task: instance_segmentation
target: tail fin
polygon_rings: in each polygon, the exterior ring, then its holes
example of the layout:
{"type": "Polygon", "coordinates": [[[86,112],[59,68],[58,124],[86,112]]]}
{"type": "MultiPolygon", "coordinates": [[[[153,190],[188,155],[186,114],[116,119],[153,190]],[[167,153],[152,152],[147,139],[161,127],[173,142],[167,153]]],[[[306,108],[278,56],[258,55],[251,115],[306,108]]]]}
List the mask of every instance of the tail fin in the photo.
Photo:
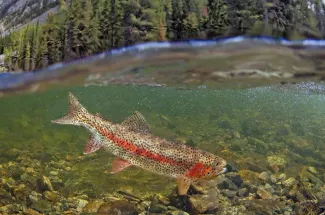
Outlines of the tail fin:
{"type": "Polygon", "coordinates": [[[83,107],[75,96],[70,92],[69,93],[69,111],[66,115],[61,118],[54,120],[50,121],[53,123],[60,124],[69,124],[78,125],[80,121],[80,116],[84,116],[84,115],[88,114],[88,111],[83,107]]]}

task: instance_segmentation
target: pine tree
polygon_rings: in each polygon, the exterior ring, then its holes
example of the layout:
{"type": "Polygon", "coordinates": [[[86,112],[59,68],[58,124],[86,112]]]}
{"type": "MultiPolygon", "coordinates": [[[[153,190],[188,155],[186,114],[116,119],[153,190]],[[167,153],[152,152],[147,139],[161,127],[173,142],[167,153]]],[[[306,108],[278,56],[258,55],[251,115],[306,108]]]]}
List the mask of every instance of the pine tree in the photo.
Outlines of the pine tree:
{"type": "Polygon", "coordinates": [[[28,41],[25,47],[25,53],[24,64],[24,68],[23,66],[24,71],[29,71],[30,69],[30,60],[31,62],[30,55],[30,44],[28,41]]]}
{"type": "Polygon", "coordinates": [[[104,0],[103,6],[103,10],[101,11],[99,20],[100,22],[99,27],[99,31],[100,35],[99,35],[101,50],[105,50],[111,47],[110,38],[110,21],[108,17],[110,17],[110,1],[108,0],[104,0]]]}
{"type": "Polygon", "coordinates": [[[38,53],[40,48],[40,41],[42,30],[40,25],[38,21],[37,23],[33,28],[33,30],[31,40],[31,53],[30,66],[30,70],[32,71],[36,69],[36,65],[38,53]]]}
{"type": "Polygon", "coordinates": [[[4,53],[3,51],[5,57],[4,60],[8,67],[9,72],[10,71],[15,70],[13,69],[12,58],[12,50],[10,46],[9,47],[5,47],[4,49],[4,53]]]}
{"type": "Polygon", "coordinates": [[[122,37],[123,28],[122,24],[123,12],[123,0],[111,0],[110,20],[110,43],[111,47],[109,48],[117,48],[123,45],[122,42],[123,42],[122,37]]]}
{"type": "Polygon", "coordinates": [[[221,35],[227,30],[228,24],[228,13],[227,15],[228,8],[224,0],[208,0],[207,9],[208,7],[208,14],[207,27],[209,30],[209,36],[213,36],[212,37],[216,36],[221,35]]]}
{"type": "Polygon", "coordinates": [[[82,40],[83,40],[82,36],[83,36],[81,31],[80,29],[82,25],[82,11],[81,2],[78,0],[71,0],[70,11],[69,17],[70,25],[71,30],[67,33],[70,34],[71,34],[71,47],[74,52],[75,52],[76,58],[80,58],[81,57],[82,47],[82,40]]]}

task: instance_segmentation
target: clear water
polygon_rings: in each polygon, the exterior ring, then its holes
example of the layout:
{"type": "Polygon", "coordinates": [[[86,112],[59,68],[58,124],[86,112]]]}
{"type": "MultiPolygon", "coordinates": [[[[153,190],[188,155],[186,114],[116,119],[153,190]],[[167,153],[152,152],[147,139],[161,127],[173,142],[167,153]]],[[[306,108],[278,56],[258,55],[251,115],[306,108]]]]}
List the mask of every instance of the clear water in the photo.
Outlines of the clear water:
{"type": "MultiPolygon", "coordinates": [[[[48,82],[39,82],[39,86],[31,93],[30,86],[18,95],[9,96],[10,87],[2,88],[4,97],[0,99],[0,214],[33,214],[27,208],[46,214],[76,214],[87,211],[82,207],[77,207],[75,202],[84,199],[88,202],[95,200],[104,200],[108,202],[118,199],[126,199],[139,207],[144,201],[148,201],[150,206],[144,209],[138,208],[135,213],[154,214],[150,208],[156,207],[154,197],[157,193],[169,198],[170,204],[177,207],[164,210],[159,214],[170,214],[178,209],[196,215],[198,210],[186,206],[192,204],[185,199],[182,205],[174,203],[176,185],[173,179],[161,176],[133,167],[113,175],[109,174],[113,156],[102,150],[90,155],[82,155],[83,149],[89,138],[89,133],[84,128],[52,124],[50,121],[64,115],[68,110],[67,92],[72,92],[91,113],[100,113],[104,118],[116,122],[120,122],[135,110],[140,111],[148,121],[154,135],[211,152],[227,160],[229,172],[239,174],[245,183],[235,191],[244,187],[248,188],[248,194],[234,198],[220,193],[220,199],[227,199],[213,210],[202,212],[213,214],[240,214],[236,209],[240,208],[242,214],[319,214],[323,211],[325,171],[325,97],[322,83],[288,86],[266,86],[267,80],[250,80],[236,81],[236,86],[226,83],[227,87],[210,87],[219,85],[215,82],[203,86],[200,80],[194,85],[202,87],[181,88],[184,82],[165,87],[113,84],[103,84],[102,76],[98,76],[96,80],[102,80],[101,85],[90,85],[86,82],[75,82],[76,76],[63,83],[57,82],[49,86],[48,82]],[[44,175],[49,178],[55,191],[61,200],[50,200],[36,180],[44,175]],[[265,171],[277,178],[277,182],[265,182],[257,177],[265,171]],[[272,187],[271,196],[267,198],[255,190],[259,189],[269,190],[267,184],[272,187]],[[297,185],[283,186],[290,177],[294,178],[297,185]],[[32,191],[40,193],[39,200],[31,200],[32,191]],[[241,89],[241,84],[259,86],[241,89]],[[133,198],[140,198],[142,203],[136,202],[133,198]],[[286,178],[282,180],[280,174],[285,174],[286,178]]],[[[201,196],[192,190],[189,197],[194,194],[201,196]]],[[[119,206],[117,210],[125,210],[119,206]]],[[[110,73],[103,73],[110,77],[110,73]]],[[[129,77],[119,75],[115,77],[129,77]]]]}

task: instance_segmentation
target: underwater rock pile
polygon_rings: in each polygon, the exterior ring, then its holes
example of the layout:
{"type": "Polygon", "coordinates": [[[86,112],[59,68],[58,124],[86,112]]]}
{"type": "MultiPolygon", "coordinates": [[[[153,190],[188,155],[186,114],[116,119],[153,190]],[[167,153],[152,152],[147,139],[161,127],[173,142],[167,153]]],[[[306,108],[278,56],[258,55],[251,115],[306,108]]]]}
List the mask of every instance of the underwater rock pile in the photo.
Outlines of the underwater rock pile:
{"type": "MultiPolygon", "coordinates": [[[[310,166],[301,167],[296,177],[287,175],[279,170],[270,169],[262,172],[257,172],[246,169],[237,170],[233,165],[232,170],[212,180],[199,182],[192,185],[187,196],[178,196],[175,188],[169,195],[153,193],[148,193],[142,196],[138,196],[127,190],[119,189],[111,193],[102,193],[95,197],[91,197],[86,194],[79,193],[74,196],[64,194],[64,176],[73,169],[74,162],[79,162],[80,158],[73,159],[69,157],[63,158],[52,158],[42,166],[39,161],[21,150],[15,161],[11,161],[0,165],[1,180],[0,185],[0,213],[4,215],[15,214],[35,215],[44,214],[121,214],[129,215],[144,214],[158,215],[163,214],[176,215],[199,214],[220,214],[224,215],[237,214],[282,214],[286,215],[295,214],[319,214],[325,211],[325,188],[323,180],[324,175],[321,175],[317,168],[310,166]]],[[[273,167],[274,156],[269,163],[273,167]]],[[[283,163],[282,158],[278,159],[283,163]]]]}

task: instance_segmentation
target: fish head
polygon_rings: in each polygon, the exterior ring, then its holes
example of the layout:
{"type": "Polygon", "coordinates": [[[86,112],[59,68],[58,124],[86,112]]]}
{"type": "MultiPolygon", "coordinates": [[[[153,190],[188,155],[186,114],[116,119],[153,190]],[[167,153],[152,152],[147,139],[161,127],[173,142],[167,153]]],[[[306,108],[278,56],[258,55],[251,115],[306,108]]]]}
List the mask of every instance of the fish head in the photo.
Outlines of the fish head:
{"type": "Polygon", "coordinates": [[[192,166],[186,174],[186,178],[187,176],[193,180],[208,180],[214,178],[223,173],[227,171],[226,167],[227,163],[224,159],[217,157],[215,157],[211,159],[206,159],[205,161],[196,163],[192,166]]]}
{"type": "Polygon", "coordinates": [[[209,164],[207,164],[207,167],[205,173],[202,178],[205,179],[211,179],[216,177],[221,174],[225,173],[227,171],[226,164],[227,166],[227,162],[224,159],[217,157],[213,159],[213,161],[209,164]]]}

